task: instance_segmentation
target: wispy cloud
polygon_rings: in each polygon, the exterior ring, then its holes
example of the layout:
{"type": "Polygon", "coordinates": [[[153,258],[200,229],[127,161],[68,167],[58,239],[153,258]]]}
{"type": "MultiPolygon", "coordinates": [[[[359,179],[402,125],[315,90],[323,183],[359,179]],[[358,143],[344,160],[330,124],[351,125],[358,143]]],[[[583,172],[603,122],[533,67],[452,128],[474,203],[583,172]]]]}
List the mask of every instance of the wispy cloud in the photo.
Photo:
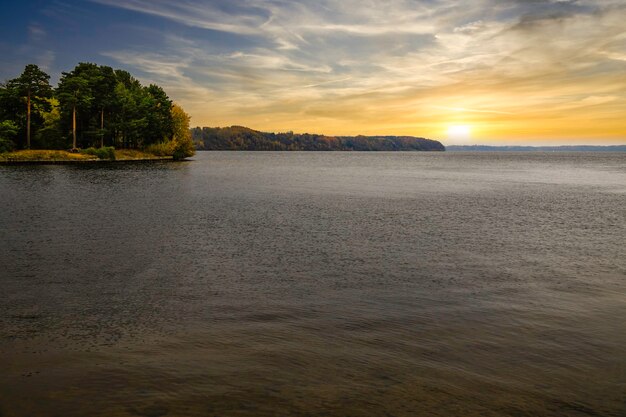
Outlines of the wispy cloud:
{"type": "Polygon", "coordinates": [[[431,106],[434,108],[454,111],[455,112],[462,112],[479,113],[483,113],[502,114],[509,115],[514,114],[513,112],[509,112],[493,110],[481,109],[474,109],[462,107],[457,107],[435,106],[431,106]]]}
{"type": "Polygon", "coordinates": [[[304,88],[311,88],[323,86],[331,84],[334,84],[342,82],[351,80],[353,78],[349,77],[344,78],[320,82],[313,84],[305,85],[301,87],[304,88]]]}
{"type": "MultiPolygon", "coordinates": [[[[323,126],[332,133],[410,133],[437,136],[445,130],[447,121],[462,119],[480,126],[488,137],[496,126],[502,131],[498,136],[518,134],[517,127],[525,117],[539,122],[527,125],[526,131],[540,137],[543,128],[554,138],[554,125],[561,122],[563,138],[571,135],[582,122],[563,123],[563,119],[586,108],[588,124],[608,116],[600,111],[609,105],[617,109],[626,109],[626,58],[625,3],[615,0],[501,0],[478,0],[461,4],[451,0],[410,1],[406,0],[322,0],[318,2],[273,0],[183,0],[176,2],[160,0],[90,0],[99,4],[160,18],[190,29],[162,33],[162,51],[143,51],[143,45],[129,45],[127,49],[103,51],[103,55],[140,70],[148,78],[169,87],[190,110],[196,124],[247,124],[267,130],[293,129],[310,130],[312,126],[323,126]]],[[[610,135],[626,137],[625,122],[614,122],[610,135]]]]}
{"type": "Polygon", "coordinates": [[[28,26],[29,40],[33,42],[38,42],[44,40],[47,35],[47,33],[43,27],[36,23],[32,23],[28,26]]]}
{"type": "Polygon", "coordinates": [[[229,32],[240,34],[252,34],[259,33],[259,27],[269,18],[248,13],[234,13],[221,9],[218,4],[213,4],[209,2],[198,2],[183,0],[174,2],[168,1],[125,0],[93,0],[94,2],[169,19],[185,25],[206,29],[229,32]]]}

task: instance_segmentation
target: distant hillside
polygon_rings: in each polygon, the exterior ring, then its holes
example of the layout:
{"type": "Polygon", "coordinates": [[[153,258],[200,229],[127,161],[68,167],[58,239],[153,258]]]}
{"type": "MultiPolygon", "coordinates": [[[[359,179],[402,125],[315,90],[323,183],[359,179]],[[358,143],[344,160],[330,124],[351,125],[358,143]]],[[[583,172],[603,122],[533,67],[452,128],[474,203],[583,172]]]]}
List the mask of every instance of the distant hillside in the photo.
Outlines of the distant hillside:
{"type": "Polygon", "coordinates": [[[528,151],[551,151],[594,152],[600,151],[611,152],[621,152],[626,151],[626,145],[602,146],[587,145],[571,146],[496,146],[478,145],[460,146],[453,145],[445,147],[449,151],[528,151]]]}
{"type": "Polygon", "coordinates": [[[428,139],[406,136],[326,136],[317,134],[271,133],[262,132],[239,126],[221,128],[197,127],[190,130],[197,150],[235,150],[258,151],[445,151],[445,147],[440,142],[428,139]]]}

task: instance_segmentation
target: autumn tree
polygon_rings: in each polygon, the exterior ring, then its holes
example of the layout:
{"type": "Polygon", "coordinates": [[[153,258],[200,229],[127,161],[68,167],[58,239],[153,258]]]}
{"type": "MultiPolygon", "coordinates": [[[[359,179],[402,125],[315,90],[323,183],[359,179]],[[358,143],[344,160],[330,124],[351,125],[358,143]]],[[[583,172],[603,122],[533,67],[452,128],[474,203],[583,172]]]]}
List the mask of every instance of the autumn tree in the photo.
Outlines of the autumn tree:
{"type": "Polygon", "coordinates": [[[189,125],[191,117],[177,104],[173,104],[171,111],[173,127],[173,133],[172,140],[174,143],[173,159],[181,159],[195,155],[195,150],[192,139],[189,125]]]}

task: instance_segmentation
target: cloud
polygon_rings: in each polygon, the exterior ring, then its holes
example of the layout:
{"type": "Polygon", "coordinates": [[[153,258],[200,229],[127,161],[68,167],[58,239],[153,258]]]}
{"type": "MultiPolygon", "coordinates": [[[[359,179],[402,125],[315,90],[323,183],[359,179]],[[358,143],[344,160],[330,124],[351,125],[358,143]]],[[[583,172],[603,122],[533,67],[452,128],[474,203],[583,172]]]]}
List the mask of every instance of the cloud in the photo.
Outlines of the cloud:
{"type": "Polygon", "coordinates": [[[219,3],[199,2],[182,0],[174,2],[169,1],[121,0],[92,0],[97,3],[125,9],[156,16],[175,21],[184,25],[213,30],[243,34],[254,34],[259,32],[259,27],[269,18],[249,13],[242,13],[238,14],[233,11],[224,10],[219,7],[219,3]]]}
{"type": "Polygon", "coordinates": [[[47,35],[47,33],[40,25],[35,23],[31,23],[28,27],[29,39],[32,42],[39,42],[45,39],[47,35]]]}
{"type": "Polygon", "coordinates": [[[105,51],[104,55],[134,68],[179,96],[198,124],[247,123],[260,128],[277,130],[319,125],[321,120],[338,133],[356,133],[355,128],[377,133],[414,128],[435,129],[435,120],[463,117],[475,123],[501,125],[507,120],[513,125],[525,117],[558,118],[555,111],[590,109],[589,119],[602,117],[598,112],[610,105],[622,108],[626,100],[625,60],[626,32],[623,28],[626,6],[618,0],[576,1],[542,0],[479,0],[462,4],[449,0],[412,1],[408,0],[321,0],[317,2],[274,0],[193,1],[135,0],[90,0],[101,4],[159,17],[182,26],[175,34],[162,33],[164,48],[158,53],[142,51],[142,45],[129,45],[127,49],[105,51]]]}

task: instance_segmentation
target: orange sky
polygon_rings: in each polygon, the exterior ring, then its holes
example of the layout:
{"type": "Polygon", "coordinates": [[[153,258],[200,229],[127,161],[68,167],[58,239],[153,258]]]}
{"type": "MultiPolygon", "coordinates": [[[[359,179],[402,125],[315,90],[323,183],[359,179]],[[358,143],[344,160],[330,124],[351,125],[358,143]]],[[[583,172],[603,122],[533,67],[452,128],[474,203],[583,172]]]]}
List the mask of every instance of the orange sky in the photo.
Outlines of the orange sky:
{"type": "Polygon", "coordinates": [[[287,2],[280,0],[90,0],[77,9],[53,2],[37,14],[29,14],[29,40],[12,52],[46,58],[45,67],[71,68],[80,59],[128,69],[144,83],[157,82],[192,115],[192,126],[243,125],[263,131],[290,131],[340,135],[373,134],[423,136],[442,140],[446,144],[625,144],[626,136],[626,3],[622,0],[383,0],[294,0],[287,2]],[[70,57],[61,27],[82,35],[71,50],[81,58],[70,57]],[[57,36],[56,46],[49,42],[57,36]]]}

